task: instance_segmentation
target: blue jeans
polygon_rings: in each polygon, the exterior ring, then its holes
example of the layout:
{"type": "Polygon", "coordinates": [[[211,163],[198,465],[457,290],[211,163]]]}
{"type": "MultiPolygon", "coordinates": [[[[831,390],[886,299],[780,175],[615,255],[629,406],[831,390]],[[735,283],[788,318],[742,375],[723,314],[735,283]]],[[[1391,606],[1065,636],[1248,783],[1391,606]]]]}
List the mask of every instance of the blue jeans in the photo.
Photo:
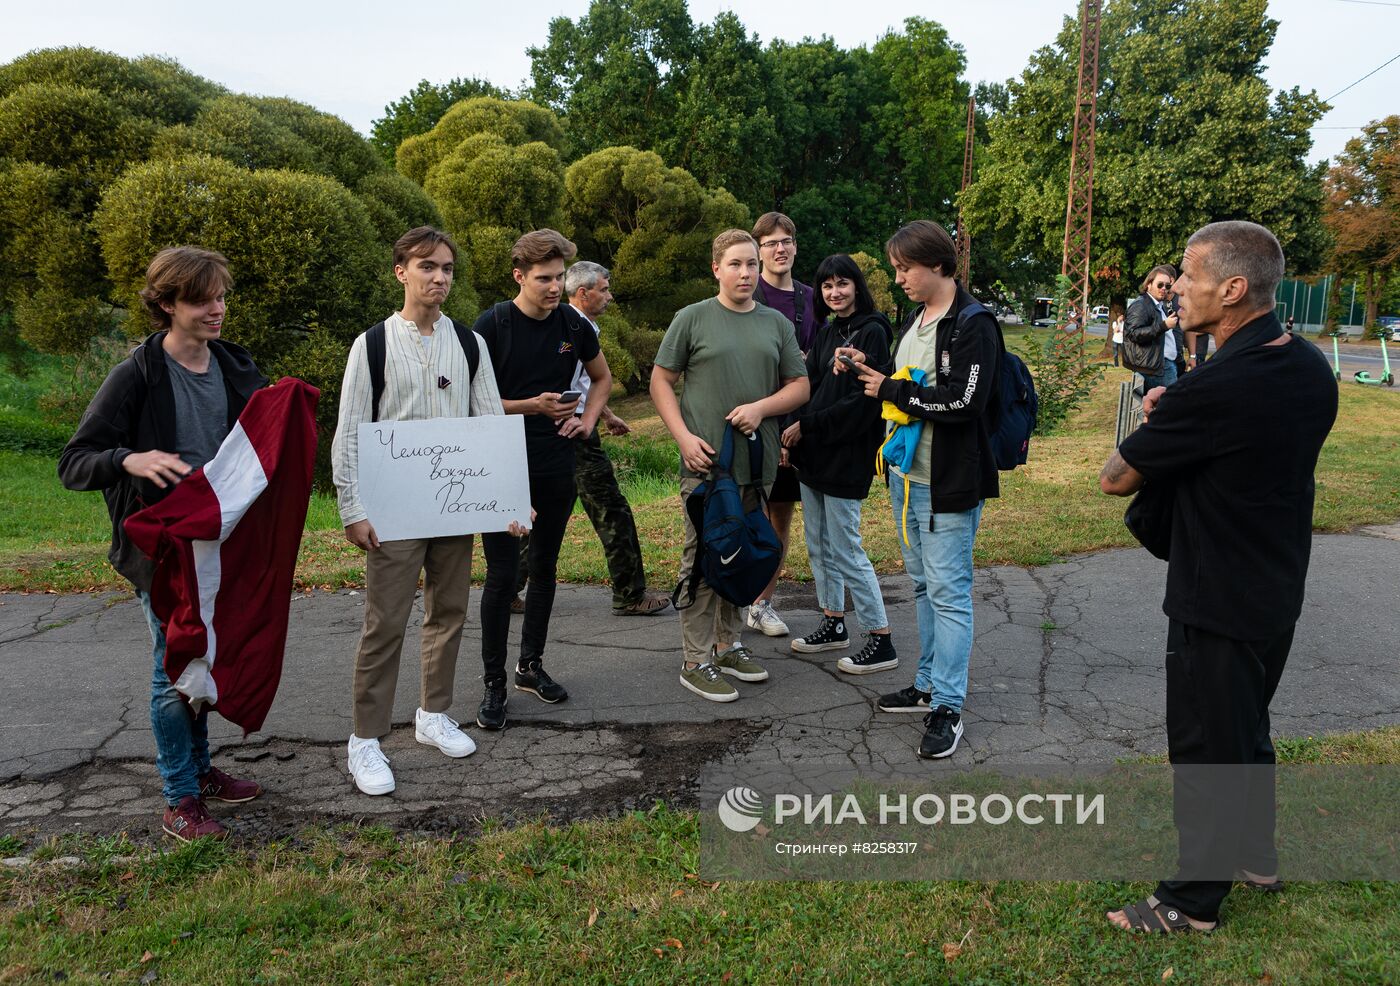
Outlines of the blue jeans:
{"type": "MultiPolygon", "coordinates": [[[[904,544],[904,534],[897,534],[906,570],[914,585],[916,613],[920,636],[920,654],[914,686],[931,694],[930,707],[944,705],[960,713],[966,696],[968,671],[973,639],[973,546],[983,504],[962,512],[933,514],[933,531],[928,528],[930,513],[930,488],[925,484],[909,483],[907,531],[909,545],[904,544]]],[[[905,497],[903,477],[890,474],[890,493],[897,533],[900,529],[905,497]]]]}
{"type": "Polygon", "coordinates": [[[1177,368],[1175,362],[1165,361],[1162,374],[1152,376],[1144,375],[1144,394],[1156,386],[1169,386],[1178,380],[1177,368]]]}
{"type": "Polygon", "coordinates": [[[175,689],[163,667],[166,648],[165,634],[158,618],[152,611],[149,594],[138,590],[137,594],[147,620],[153,643],[153,664],[150,713],[152,730],[157,750],[157,766],[163,782],[163,794],[168,804],[174,806],[185,796],[198,796],[200,792],[199,779],[210,771],[210,760],[207,727],[208,707],[197,715],[193,715],[187,702],[175,689]]]}
{"type": "Polygon", "coordinates": [[[862,501],[827,495],[801,484],[804,535],[820,607],[830,612],[844,614],[845,592],[849,587],[858,621],[866,632],[886,629],[888,623],[879,584],[873,568],[862,546],[860,529],[862,501]]]}

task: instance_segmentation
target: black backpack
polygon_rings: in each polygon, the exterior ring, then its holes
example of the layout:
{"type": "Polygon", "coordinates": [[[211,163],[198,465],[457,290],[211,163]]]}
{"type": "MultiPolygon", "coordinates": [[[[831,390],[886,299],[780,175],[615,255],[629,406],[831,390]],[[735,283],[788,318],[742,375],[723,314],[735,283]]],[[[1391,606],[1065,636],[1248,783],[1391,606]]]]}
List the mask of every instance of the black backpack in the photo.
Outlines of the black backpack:
{"type": "Polygon", "coordinates": [[[681,579],[672,595],[672,604],[678,611],[694,604],[697,581],[700,577],[721,597],[736,605],[748,606],[766,586],[781,563],[781,544],[765,512],[762,481],[763,451],[761,438],[756,432],[748,441],[751,478],[757,477],[760,505],[753,511],[744,510],[742,493],[732,474],[734,451],[734,428],[727,424],[721,449],[708,477],[686,498],[685,507],[698,539],[695,565],[688,577],[681,579]],[[688,601],[681,603],[683,589],[688,595],[688,601]]]}
{"type": "MultiPolygon", "coordinates": [[[[994,399],[996,417],[989,437],[994,459],[999,470],[1012,470],[1027,461],[1029,441],[1037,422],[1038,402],[1033,379],[1024,362],[1007,348],[999,324],[996,323],[1000,354],[997,388],[994,399]]],[[[990,312],[978,302],[973,302],[958,313],[950,348],[954,344],[961,329],[974,315],[990,312]]]]}
{"type": "MultiPolygon", "coordinates": [[[[366,331],[366,356],[369,367],[372,395],[371,421],[378,421],[380,401],[386,385],[385,373],[386,361],[386,324],[383,320],[366,331]]],[[[476,335],[471,329],[462,325],[450,319],[458,340],[467,358],[470,370],[470,379],[474,381],[480,360],[480,353],[476,335]]]]}

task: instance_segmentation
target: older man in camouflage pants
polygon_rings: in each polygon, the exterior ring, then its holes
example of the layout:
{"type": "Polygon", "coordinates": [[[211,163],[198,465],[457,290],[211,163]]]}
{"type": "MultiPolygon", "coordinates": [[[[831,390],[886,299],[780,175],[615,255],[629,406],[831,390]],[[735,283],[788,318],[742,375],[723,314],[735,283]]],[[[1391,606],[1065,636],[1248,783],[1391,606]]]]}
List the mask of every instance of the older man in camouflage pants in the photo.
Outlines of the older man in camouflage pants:
{"type": "MultiPolygon", "coordinates": [[[[597,428],[588,435],[576,440],[576,483],[583,506],[603,546],[613,588],[613,611],[615,615],[655,615],[669,604],[668,596],[648,592],[639,540],[631,508],[620,489],[611,463],[601,443],[597,428]]],[[[600,264],[582,260],[569,268],[564,281],[570,304],[588,319],[596,332],[601,332],[596,320],[612,300],[609,271],[600,264]]],[[[524,561],[528,550],[528,535],[520,540],[521,561],[517,595],[511,607],[513,613],[523,612],[522,594],[529,578],[524,561]]],[[[605,406],[599,421],[616,437],[630,433],[630,426],[605,406]]],[[[589,397],[590,380],[581,365],[570,388],[584,392],[575,413],[581,415],[589,397]]],[[[606,402],[607,394],[595,396],[606,402]]]]}

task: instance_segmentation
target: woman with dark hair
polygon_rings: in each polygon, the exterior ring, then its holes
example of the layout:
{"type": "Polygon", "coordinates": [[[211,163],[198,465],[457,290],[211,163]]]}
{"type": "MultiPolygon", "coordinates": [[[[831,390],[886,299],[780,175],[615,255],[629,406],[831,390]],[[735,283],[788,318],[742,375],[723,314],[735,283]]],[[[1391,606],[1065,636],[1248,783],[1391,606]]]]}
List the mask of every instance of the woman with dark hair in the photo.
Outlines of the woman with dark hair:
{"type": "Polygon", "coordinates": [[[860,541],[861,507],[874,477],[876,454],[885,435],[878,402],[866,399],[857,374],[832,374],[837,347],[856,348],[884,373],[889,373],[889,348],[893,333],[887,318],[876,309],[862,273],[850,257],[841,253],[822,260],[814,279],[814,314],[820,324],[806,360],[812,397],[781,437],[800,473],[804,534],[823,618],[816,630],[791,642],[792,650],[805,654],[850,647],[843,603],[849,587],[858,620],[870,637],[859,653],[839,659],[837,668],[851,674],[864,674],[898,666],[878,580],[860,541]]]}

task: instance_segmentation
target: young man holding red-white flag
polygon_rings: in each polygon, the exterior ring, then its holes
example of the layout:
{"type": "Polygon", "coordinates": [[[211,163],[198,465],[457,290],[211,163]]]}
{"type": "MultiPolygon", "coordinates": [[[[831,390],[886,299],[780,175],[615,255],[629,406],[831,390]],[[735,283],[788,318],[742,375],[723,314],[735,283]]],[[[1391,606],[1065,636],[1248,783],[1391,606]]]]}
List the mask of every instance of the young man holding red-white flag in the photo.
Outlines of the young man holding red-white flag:
{"type": "Polygon", "coordinates": [[[151,721],[167,807],[161,823],[165,832],[184,842],[200,836],[223,838],[228,832],[207,810],[206,801],[245,802],[263,793],[259,784],[231,777],[210,763],[206,706],[196,713],[166,672],[166,625],[151,606],[156,564],[136,547],[124,524],[130,516],[165,499],[183,479],[213,460],[252,395],[268,383],[246,350],[220,339],[226,312],[225,293],[233,282],[223,255],[189,245],[164,249],[150,262],[141,298],[156,330],[107,376],[59,460],[59,476],[69,490],[102,490],[114,527],[109,557],[115,569],[135,586],[153,638],[151,721]]]}

